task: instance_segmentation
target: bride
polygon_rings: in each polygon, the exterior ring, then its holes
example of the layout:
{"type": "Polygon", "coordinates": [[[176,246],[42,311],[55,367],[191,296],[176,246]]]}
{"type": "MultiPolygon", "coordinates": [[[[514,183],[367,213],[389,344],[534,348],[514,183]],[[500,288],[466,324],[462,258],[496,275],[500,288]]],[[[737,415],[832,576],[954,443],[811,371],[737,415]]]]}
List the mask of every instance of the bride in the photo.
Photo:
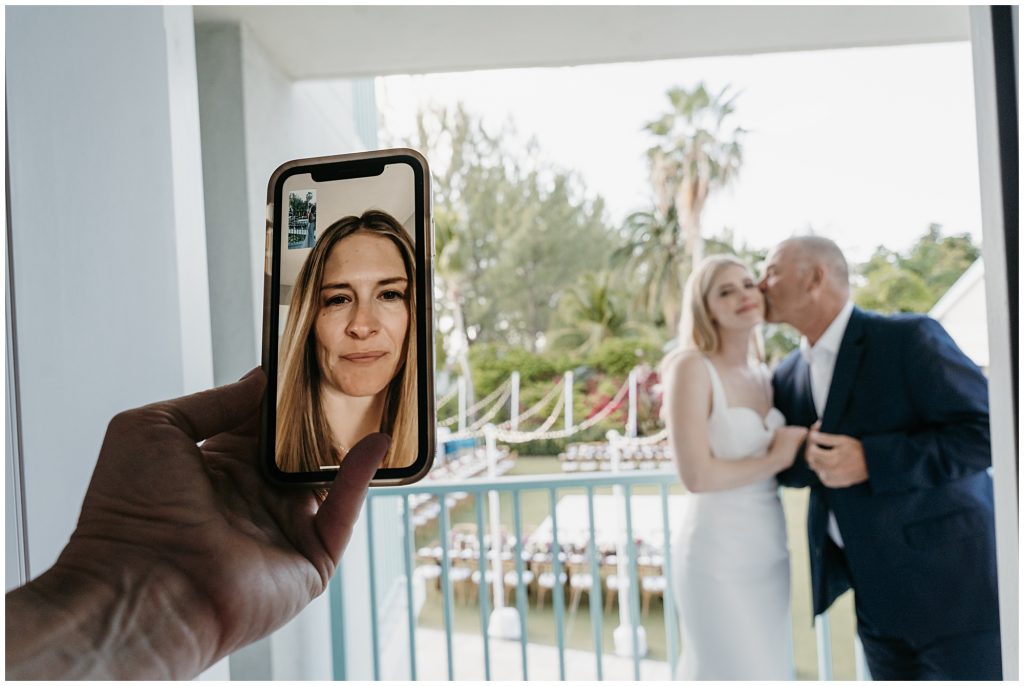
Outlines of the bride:
{"type": "Polygon", "coordinates": [[[791,465],[808,429],[786,425],[782,414],[772,407],[770,372],[757,358],[757,329],[764,319],[764,299],[747,267],[735,257],[717,255],[706,258],[694,269],[685,287],[679,349],[663,361],[666,423],[679,474],[689,492],[681,531],[673,544],[673,585],[679,610],[683,647],[678,677],[687,680],[786,680],[794,678],[790,640],[790,570],[784,517],[774,475],[791,465]]]}

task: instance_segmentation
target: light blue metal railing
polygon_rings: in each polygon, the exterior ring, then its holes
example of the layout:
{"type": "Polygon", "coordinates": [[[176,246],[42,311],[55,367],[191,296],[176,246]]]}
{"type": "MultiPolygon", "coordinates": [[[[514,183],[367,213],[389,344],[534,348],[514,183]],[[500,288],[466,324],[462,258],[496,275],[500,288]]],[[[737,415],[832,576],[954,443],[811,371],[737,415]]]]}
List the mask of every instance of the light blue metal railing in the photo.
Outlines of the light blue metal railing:
{"type": "MultiPolygon", "coordinates": [[[[512,527],[514,534],[515,606],[518,611],[521,677],[525,682],[530,676],[527,656],[528,632],[521,494],[527,491],[547,491],[551,521],[551,546],[554,581],[552,591],[559,679],[565,680],[565,585],[559,583],[563,570],[558,537],[557,501],[559,489],[583,489],[586,493],[589,539],[587,552],[591,582],[589,601],[596,678],[603,681],[603,599],[600,591],[599,552],[596,542],[594,498],[596,489],[613,487],[622,494],[625,504],[625,541],[628,576],[628,609],[634,680],[640,680],[640,588],[632,510],[633,487],[657,486],[660,499],[663,540],[663,575],[666,580],[673,579],[669,549],[669,487],[679,481],[674,471],[644,470],[633,472],[517,476],[488,479],[474,479],[438,484],[421,483],[402,487],[371,490],[365,512],[367,526],[370,604],[370,636],[374,679],[381,679],[381,651],[377,602],[378,553],[375,549],[377,508],[373,506],[385,500],[401,500],[402,551],[408,636],[409,679],[417,680],[416,621],[413,588],[415,533],[410,515],[413,496],[435,495],[439,502],[440,581],[448,681],[456,679],[453,640],[454,611],[451,575],[453,552],[449,548],[449,535],[452,530],[447,498],[460,491],[474,498],[477,546],[476,570],[479,575],[478,595],[484,678],[491,680],[491,650],[488,627],[492,579],[485,538],[484,498],[489,492],[508,493],[512,501],[512,527]]],[[[344,615],[340,579],[336,578],[331,585],[334,678],[347,679],[344,615]]],[[[672,589],[668,582],[663,594],[667,661],[672,674],[676,673],[678,633],[672,589]]],[[[830,679],[833,672],[827,615],[816,622],[820,679],[830,679]]]]}

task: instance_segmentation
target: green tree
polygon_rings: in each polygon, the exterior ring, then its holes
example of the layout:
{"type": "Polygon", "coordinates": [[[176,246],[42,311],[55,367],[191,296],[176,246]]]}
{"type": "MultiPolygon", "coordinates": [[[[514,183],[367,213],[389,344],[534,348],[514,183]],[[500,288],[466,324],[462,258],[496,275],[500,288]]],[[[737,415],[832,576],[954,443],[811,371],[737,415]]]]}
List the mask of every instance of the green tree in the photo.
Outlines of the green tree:
{"type": "Polygon", "coordinates": [[[438,237],[438,279],[443,285],[451,318],[463,323],[465,350],[480,342],[499,341],[536,350],[552,322],[559,295],[583,273],[603,268],[613,247],[614,236],[605,223],[603,200],[588,193],[577,177],[542,160],[533,142],[517,148],[515,130],[509,123],[493,134],[461,106],[451,109],[436,109],[419,113],[415,140],[405,142],[427,153],[434,174],[435,230],[438,237]]]}
{"type": "Polygon", "coordinates": [[[935,300],[929,305],[929,309],[980,256],[980,247],[975,245],[969,234],[965,233],[942,236],[942,225],[932,223],[926,233],[917,242],[903,261],[903,266],[921,276],[935,300]]]}
{"type": "Polygon", "coordinates": [[[711,193],[730,184],[738,174],[743,160],[742,142],[746,131],[734,123],[736,95],[730,94],[728,85],[715,95],[709,92],[702,82],[690,90],[678,86],[666,92],[671,107],[668,111],[645,126],[656,142],[648,151],[652,185],[655,193],[657,213],[666,217],[673,206],[681,226],[687,253],[695,263],[702,257],[701,216],[707,200],[711,193]]]}
{"type": "Polygon", "coordinates": [[[599,273],[584,273],[577,284],[564,291],[559,301],[558,308],[562,326],[551,331],[548,337],[553,348],[567,348],[575,356],[587,356],[595,352],[602,343],[613,338],[650,334],[649,328],[631,319],[626,304],[620,294],[620,288],[610,271],[603,271],[599,273]]]}
{"type": "Polygon", "coordinates": [[[980,255],[980,249],[973,242],[969,234],[942,235],[942,226],[932,223],[925,234],[919,238],[905,255],[879,246],[869,260],[856,269],[863,282],[855,291],[854,301],[863,308],[887,313],[906,312],[927,312],[980,255]]]}
{"type": "Polygon", "coordinates": [[[675,207],[671,206],[663,213],[658,209],[634,212],[627,217],[623,225],[624,244],[612,254],[612,261],[622,272],[629,291],[635,294],[632,302],[634,316],[672,330],[678,321],[681,308],[683,285],[689,272],[681,226],[678,221],[675,207]]]}

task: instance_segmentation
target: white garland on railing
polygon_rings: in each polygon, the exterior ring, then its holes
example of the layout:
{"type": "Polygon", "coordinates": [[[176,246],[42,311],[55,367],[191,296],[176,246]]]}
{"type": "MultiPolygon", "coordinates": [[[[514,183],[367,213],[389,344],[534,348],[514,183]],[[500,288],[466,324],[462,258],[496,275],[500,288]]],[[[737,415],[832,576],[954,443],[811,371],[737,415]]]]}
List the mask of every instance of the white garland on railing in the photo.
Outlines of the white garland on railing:
{"type": "MultiPolygon", "coordinates": [[[[564,376],[561,376],[552,388],[538,401],[532,406],[518,416],[518,421],[521,423],[526,420],[531,418],[535,415],[552,400],[562,387],[564,380],[564,376]]],[[[511,427],[511,419],[499,425],[499,428],[511,427]]]]}
{"type": "MultiPolygon", "coordinates": [[[[511,378],[507,379],[486,397],[475,404],[466,410],[466,417],[472,416],[476,411],[492,402],[508,388],[511,383],[511,378]]],[[[459,415],[457,414],[453,416],[438,422],[438,425],[447,427],[453,425],[458,421],[459,415]]]]}
{"type": "Polygon", "coordinates": [[[628,391],[628,380],[608,402],[604,407],[588,419],[567,429],[551,431],[547,430],[552,426],[564,400],[564,394],[560,398],[559,406],[544,425],[536,430],[530,432],[510,431],[499,428],[496,434],[496,439],[509,443],[522,443],[534,440],[545,440],[565,438],[590,428],[600,422],[615,410],[617,405],[628,391]]]}
{"type": "Polygon", "coordinates": [[[556,403],[551,412],[542,425],[530,433],[539,434],[543,435],[546,432],[552,427],[562,413],[565,400],[565,394],[563,393],[557,396],[556,403]]]}
{"type": "Polygon", "coordinates": [[[511,386],[508,386],[499,398],[494,404],[488,412],[470,426],[468,427],[468,431],[472,432],[480,429],[492,420],[502,408],[503,409],[511,394],[511,386]]]}
{"type": "MultiPolygon", "coordinates": [[[[550,431],[557,420],[564,406],[564,393],[559,394],[554,408],[541,426],[531,431],[509,431],[510,420],[498,425],[495,432],[496,439],[506,443],[523,443],[531,441],[566,438],[591,428],[610,415],[617,407],[628,392],[629,384],[627,379],[623,384],[601,409],[589,418],[567,429],[550,431]]],[[[451,435],[449,440],[473,437],[481,437],[485,435],[483,428],[497,413],[507,400],[511,390],[508,380],[495,390],[502,391],[500,399],[491,407],[487,414],[465,430],[451,435]]],[[[623,437],[618,440],[620,445],[640,446],[659,443],[667,437],[667,427],[650,436],[634,438],[623,437]]],[[[519,416],[520,421],[532,416],[548,403],[564,384],[563,376],[541,400],[519,416]]],[[[497,396],[493,391],[485,401],[481,401],[477,406],[482,406],[497,396]]],[[[447,420],[440,425],[449,425],[451,421],[447,420]]]]}
{"type": "MultiPolygon", "coordinates": [[[[558,397],[558,399],[550,414],[545,421],[538,429],[528,432],[514,432],[506,431],[503,433],[526,436],[543,435],[557,420],[564,405],[564,393],[558,397]]],[[[486,434],[482,427],[475,428],[453,434],[448,439],[453,440],[471,437],[484,437],[486,434]]],[[[535,440],[530,438],[525,438],[517,442],[525,442],[529,440],[535,440]]],[[[498,435],[503,435],[500,428],[498,435]]]]}
{"type": "Polygon", "coordinates": [[[668,432],[667,427],[664,427],[656,433],[649,436],[631,438],[623,436],[617,439],[619,444],[625,446],[636,446],[651,445],[659,443],[667,439],[668,432]]]}
{"type": "Polygon", "coordinates": [[[438,411],[454,398],[455,398],[458,392],[458,384],[455,384],[446,394],[435,403],[435,411],[438,411]]]}
{"type": "Polygon", "coordinates": [[[629,385],[627,380],[601,410],[588,419],[582,422],[577,426],[580,431],[588,429],[601,421],[612,413],[628,392],[629,385]]]}

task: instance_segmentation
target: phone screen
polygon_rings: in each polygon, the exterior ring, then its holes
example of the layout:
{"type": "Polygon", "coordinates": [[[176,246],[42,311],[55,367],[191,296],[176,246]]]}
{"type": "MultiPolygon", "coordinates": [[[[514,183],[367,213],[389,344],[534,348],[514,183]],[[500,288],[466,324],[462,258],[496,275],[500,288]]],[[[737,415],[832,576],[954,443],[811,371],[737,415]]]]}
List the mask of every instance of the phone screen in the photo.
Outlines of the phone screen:
{"type": "Polygon", "coordinates": [[[366,160],[314,161],[306,166],[300,162],[271,179],[274,219],[269,287],[272,295],[265,318],[265,360],[276,367],[271,381],[276,413],[264,428],[267,447],[272,446],[275,471],[286,481],[317,482],[330,480],[356,442],[370,433],[383,432],[392,438],[391,446],[375,480],[409,481],[425,472],[432,452],[431,375],[432,368],[427,218],[428,206],[426,167],[415,157],[397,155],[366,160]]]}

